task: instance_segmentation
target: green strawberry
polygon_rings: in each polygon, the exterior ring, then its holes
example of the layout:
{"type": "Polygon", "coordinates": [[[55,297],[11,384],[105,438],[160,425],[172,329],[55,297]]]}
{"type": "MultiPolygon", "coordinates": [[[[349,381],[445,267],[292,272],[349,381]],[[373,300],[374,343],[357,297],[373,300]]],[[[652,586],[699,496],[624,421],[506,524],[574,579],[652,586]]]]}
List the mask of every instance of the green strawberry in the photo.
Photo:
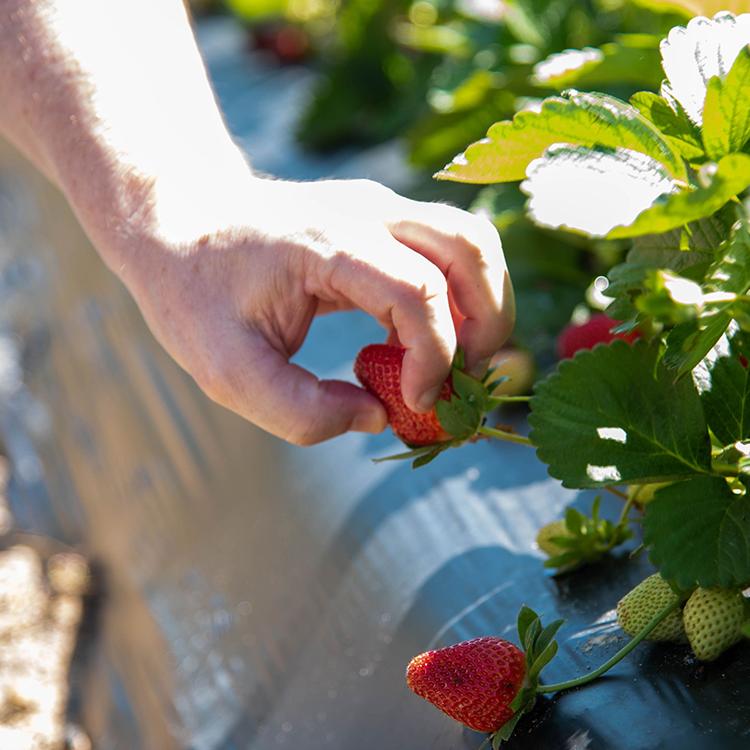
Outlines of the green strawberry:
{"type": "Polygon", "coordinates": [[[630,485],[628,489],[628,498],[631,499],[639,505],[644,506],[653,500],[655,492],[671,483],[653,483],[641,485],[630,485]]]}
{"type": "Polygon", "coordinates": [[[726,650],[739,641],[742,636],[741,626],[746,616],[746,601],[741,592],[734,590],[715,588],[698,588],[692,593],[685,606],[683,614],[684,625],[691,648],[698,659],[704,661],[711,661],[717,658],[726,650]]]}
{"type": "MultiPolygon", "coordinates": [[[[622,630],[633,637],[640,631],[663,609],[671,602],[678,598],[669,585],[659,574],[653,574],[645,579],[621,599],[617,606],[617,617],[622,630]]],[[[646,640],[661,641],[684,642],[686,637],[680,610],[675,610],[666,617],[650,634],[646,640]]]]}
{"type": "Polygon", "coordinates": [[[539,531],[536,538],[536,542],[539,548],[550,557],[554,557],[562,554],[567,551],[552,539],[559,537],[570,537],[571,535],[567,528],[565,520],[561,519],[544,525],[539,531]]]}

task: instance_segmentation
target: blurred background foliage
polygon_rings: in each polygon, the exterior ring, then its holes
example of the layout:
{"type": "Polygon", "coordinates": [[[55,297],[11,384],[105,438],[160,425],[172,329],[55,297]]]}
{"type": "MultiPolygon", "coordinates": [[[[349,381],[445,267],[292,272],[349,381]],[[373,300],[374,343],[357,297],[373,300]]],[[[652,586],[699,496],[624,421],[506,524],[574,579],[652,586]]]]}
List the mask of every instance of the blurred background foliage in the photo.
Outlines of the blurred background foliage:
{"type": "Polygon", "coordinates": [[[306,63],[319,73],[297,127],[297,138],[303,148],[320,152],[343,148],[361,148],[399,138],[417,175],[412,197],[448,201],[486,214],[500,230],[516,292],[519,313],[513,344],[530,352],[543,370],[555,360],[554,345],[558,332],[571,318],[607,305],[595,288],[595,280],[621,258],[629,245],[623,242],[597,241],[537,227],[524,215],[525,197],[514,184],[482,187],[432,181],[432,174],[483,135],[493,123],[539,105],[542,99],[568,88],[609,93],[624,99],[639,90],[657,91],[663,78],[658,44],[670,28],[697,14],[711,15],[725,9],[737,12],[750,11],[750,0],[227,0],[203,3],[201,9],[232,13],[248,30],[253,47],[270,52],[279,64],[306,63]]]}

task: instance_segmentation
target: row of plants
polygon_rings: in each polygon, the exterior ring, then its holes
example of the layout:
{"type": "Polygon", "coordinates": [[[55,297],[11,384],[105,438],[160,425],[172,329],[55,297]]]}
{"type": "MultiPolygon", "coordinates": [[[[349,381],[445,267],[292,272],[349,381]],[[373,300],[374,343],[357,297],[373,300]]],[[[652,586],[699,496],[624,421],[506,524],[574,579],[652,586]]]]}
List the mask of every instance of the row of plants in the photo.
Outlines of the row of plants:
{"type": "Polygon", "coordinates": [[[622,498],[619,518],[601,518],[597,498],[588,516],[570,508],[564,517],[540,530],[537,541],[552,569],[563,573],[597,561],[634,536],[657,570],[617,604],[618,623],[633,640],[597,670],[555,685],[544,684],[540,673],[556,652],[557,621],[545,627],[530,607],[518,614],[518,645],[490,636],[418,656],[407,669],[408,686],[462,723],[486,733],[493,748],[507,738],[539,693],[575,688],[604,674],[644,639],[689,643],[697,660],[714,660],[749,633],[746,589],[750,584],[750,218],[750,14],[747,0],[567,0],[324,2],[285,0],[227,0],[232,11],[261,32],[292,27],[306,34],[306,51],[323,74],[298,128],[301,143],[316,150],[403,137],[413,165],[440,180],[417,189],[417,196],[452,200],[491,217],[501,233],[517,296],[519,314],[513,350],[504,352],[481,383],[463,371],[460,353],[435,411],[426,417],[409,413],[400,397],[400,350],[382,344],[366,348],[357,360],[356,375],[385,403],[392,426],[409,449],[395,457],[422,467],[448,449],[482,438],[528,444],[565,488],[602,490],[622,498]],[[493,409],[520,402],[530,406],[528,437],[491,425],[493,409]],[[540,373],[530,398],[530,357],[540,373]]]}
{"type": "MultiPolygon", "coordinates": [[[[633,640],[597,670],[554,685],[544,684],[540,673],[556,653],[558,621],[545,626],[527,606],[518,615],[518,646],[492,635],[417,656],[407,669],[408,686],[461,723],[489,734],[487,742],[498,748],[541,692],[556,692],[583,685],[609,670],[643,639],[688,642],[697,660],[712,661],[750,634],[750,612],[743,591],[750,586],[750,209],[750,16],[721,12],[671,28],[659,45],[660,90],[635,92],[626,99],[607,93],[568,89],[491,126],[485,137],[465,148],[436,174],[437,179],[492,186],[492,196],[503,196],[505,185],[520,184],[522,221],[553,240],[529,246],[554,266],[560,261],[560,245],[596,249],[598,282],[573,303],[607,310],[566,329],[557,343],[562,361],[537,382],[529,402],[529,436],[490,425],[487,416],[494,408],[526,398],[498,390],[504,378],[494,369],[480,382],[463,371],[460,354],[433,414],[422,416],[404,410],[392,346],[368,347],[358,357],[356,375],[385,403],[393,429],[410,449],[392,458],[411,459],[416,468],[439,457],[443,451],[484,437],[532,446],[552,476],[571,489],[596,489],[620,496],[624,505],[618,520],[602,519],[597,499],[589,517],[571,508],[560,520],[540,530],[538,544],[548,555],[547,565],[563,572],[594,562],[634,535],[657,570],[617,604],[618,623],[633,640]]],[[[520,322],[528,310],[519,304],[520,322]]]]}

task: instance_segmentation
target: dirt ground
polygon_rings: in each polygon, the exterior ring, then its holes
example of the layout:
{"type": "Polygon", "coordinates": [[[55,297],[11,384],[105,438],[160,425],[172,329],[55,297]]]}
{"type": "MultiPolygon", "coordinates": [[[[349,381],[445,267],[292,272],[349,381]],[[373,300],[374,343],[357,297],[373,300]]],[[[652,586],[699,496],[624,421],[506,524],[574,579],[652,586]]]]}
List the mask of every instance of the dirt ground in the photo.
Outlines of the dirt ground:
{"type": "Polygon", "coordinates": [[[68,675],[84,604],[84,596],[89,586],[89,569],[86,560],[75,552],[56,553],[46,557],[30,545],[14,543],[11,518],[4,491],[7,480],[7,464],[0,460],[0,619],[0,749],[9,750],[91,750],[91,743],[80,729],[66,724],[66,708],[68,700],[68,675]]]}

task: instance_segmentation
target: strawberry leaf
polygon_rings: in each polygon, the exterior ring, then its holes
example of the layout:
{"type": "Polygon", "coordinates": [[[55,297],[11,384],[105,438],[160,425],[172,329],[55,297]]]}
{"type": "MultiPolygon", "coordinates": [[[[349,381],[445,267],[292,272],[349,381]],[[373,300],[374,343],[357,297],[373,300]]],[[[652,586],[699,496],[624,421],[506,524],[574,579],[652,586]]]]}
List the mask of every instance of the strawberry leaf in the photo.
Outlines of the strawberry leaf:
{"type": "Polygon", "coordinates": [[[726,78],[715,77],[708,81],[703,113],[702,135],[707,154],[712,160],[717,160],[730,153],[740,151],[750,138],[750,49],[744,47],[740,51],[726,78]]]}
{"type": "MultiPolygon", "coordinates": [[[[549,147],[543,156],[530,163],[527,170],[527,178],[521,185],[521,189],[529,196],[528,209],[532,219],[540,226],[566,229],[597,237],[604,237],[619,227],[630,226],[662,196],[677,191],[677,185],[663,165],[652,157],[627,148],[594,147],[556,144],[549,147]],[[575,190],[569,188],[574,184],[575,190]]],[[[643,224],[644,231],[638,233],[661,231],[658,227],[646,229],[643,224]]]]}
{"type": "Polygon", "coordinates": [[[750,438],[750,370],[747,366],[747,359],[750,349],[747,334],[737,331],[732,338],[723,338],[714,349],[711,356],[704,359],[698,366],[693,377],[698,387],[709,426],[721,443],[726,445],[750,438]]]}
{"type": "Polygon", "coordinates": [[[731,315],[724,313],[719,313],[707,319],[698,319],[684,323],[674,327],[667,336],[667,346],[663,359],[664,365],[675,372],[676,377],[680,377],[694,369],[715,345],[727,329],[731,321],[731,315]]]}
{"type": "Polygon", "coordinates": [[[573,86],[586,89],[630,82],[634,84],[658,87],[661,75],[657,36],[642,34],[625,34],[617,36],[616,41],[605,44],[600,48],[570,49],[551,55],[534,66],[532,81],[535,85],[559,90],[573,86]]]}
{"type": "Polygon", "coordinates": [[[711,19],[698,17],[693,19],[684,27],[674,27],[661,45],[662,64],[669,82],[668,91],[678,101],[692,121],[698,125],[702,124],[707,91],[707,82],[717,76],[723,78],[727,76],[739,52],[750,41],[750,15],[736,15],[721,12],[711,19]]]}
{"type": "Polygon", "coordinates": [[[657,169],[670,177],[684,179],[687,172],[681,156],[661,135],[656,127],[631,106],[615,98],[603,94],[568,91],[561,97],[547,98],[539,112],[523,111],[517,114],[512,121],[498,122],[491,127],[486,138],[471,145],[435,176],[435,178],[474,183],[510,182],[523,179],[528,165],[554,144],[564,143],[579,146],[631,150],[654,162],[657,169]]]}
{"type": "Polygon", "coordinates": [[[595,487],[630,481],[646,483],[670,480],[707,472],[710,468],[710,445],[701,404],[693,383],[687,378],[674,383],[673,375],[658,362],[659,349],[640,341],[632,346],[616,340],[608,346],[600,345],[561,363],[557,371],[539,384],[531,401],[530,436],[540,459],[548,465],[549,473],[571,488],[595,487]]]}
{"type": "Polygon", "coordinates": [[[705,476],[696,477],[659,489],[647,507],[644,523],[644,543],[650,550],[650,559],[659,569],[663,577],[683,589],[697,586],[744,587],[750,582],[750,505],[746,496],[733,494],[724,478],[705,476]]]}
{"type": "Polygon", "coordinates": [[[703,162],[706,158],[700,132],[679,107],[677,112],[666,99],[652,92],[638,92],[631,97],[630,103],[638,109],[644,117],[654,124],[660,131],[665,139],[687,160],[691,162],[703,162]]]}
{"type": "Polygon", "coordinates": [[[607,235],[611,239],[666,232],[693,221],[710,216],[743,191],[750,185],[750,156],[743,154],[731,154],[721,159],[714,172],[705,174],[705,186],[671,193],[644,210],[633,220],[611,229],[607,235]]]}

